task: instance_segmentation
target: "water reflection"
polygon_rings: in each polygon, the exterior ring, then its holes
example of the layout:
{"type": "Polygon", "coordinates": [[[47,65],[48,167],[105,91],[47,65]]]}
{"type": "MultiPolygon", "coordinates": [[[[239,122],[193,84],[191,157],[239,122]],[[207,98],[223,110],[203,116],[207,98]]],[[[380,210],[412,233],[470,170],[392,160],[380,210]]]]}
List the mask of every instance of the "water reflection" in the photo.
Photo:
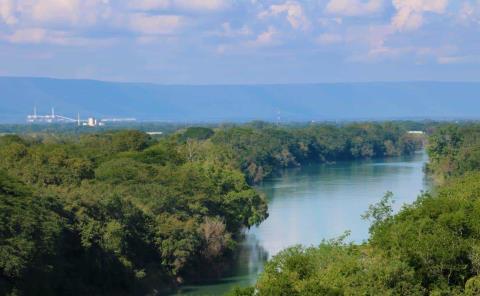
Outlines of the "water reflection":
{"type": "Polygon", "coordinates": [[[177,295],[222,295],[231,289],[236,286],[248,286],[254,284],[258,275],[260,274],[263,269],[264,262],[268,261],[268,254],[265,249],[261,246],[259,241],[254,234],[247,232],[246,231],[244,240],[240,244],[233,260],[233,266],[229,273],[223,278],[213,283],[207,283],[199,285],[185,286],[177,292],[177,295]]]}
{"type": "Polygon", "coordinates": [[[264,192],[269,200],[269,218],[258,227],[253,228],[246,232],[245,239],[240,246],[235,265],[231,274],[214,284],[187,287],[178,293],[188,295],[221,295],[236,285],[245,286],[253,284],[257,276],[261,271],[266,260],[283,249],[296,244],[317,245],[324,239],[331,239],[341,235],[347,230],[351,231],[350,239],[356,242],[360,242],[368,238],[368,222],[362,220],[361,215],[367,210],[369,205],[378,202],[387,191],[392,191],[395,195],[395,211],[404,204],[413,202],[421,191],[429,187],[424,177],[423,167],[427,160],[426,153],[419,153],[410,157],[402,157],[378,160],[346,162],[329,165],[314,165],[296,169],[289,169],[259,185],[258,189],[264,192]]]}

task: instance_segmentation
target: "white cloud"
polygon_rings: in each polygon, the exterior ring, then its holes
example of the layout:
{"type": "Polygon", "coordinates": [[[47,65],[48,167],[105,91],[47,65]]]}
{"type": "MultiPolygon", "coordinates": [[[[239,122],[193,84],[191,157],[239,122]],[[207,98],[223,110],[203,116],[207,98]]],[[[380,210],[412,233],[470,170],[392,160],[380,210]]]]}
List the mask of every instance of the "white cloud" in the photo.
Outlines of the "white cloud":
{"type": "Polygon", "coordinates": [[[412,46],[397,47],[381,46],[383,47],[374,48],[370,50],[366,53],[355,54],[349,57],[348,60],[350,62],[369,63],[382,61],[389,60],[394,60],[408,54],[413,55],[417,61],[427,54],[427,53],[431,52],[431,48],[419,48],[412,46]]]}
{"type": "Polygon", "coordinates": [[[174,33],[183,26],[184,22],[183,18],[181,16],[173,15],[151,15],[143,13],[135,13],[130,16],[129,23],[129,28],[133,31],[143,34],[148,35],[155,35],[172,34],[174,33]]]}
{"type": "Polygon", "coordinates": [[[31,15],[34,20],[41,22],[51,22],[64,21],[72,23],[77,23],[80,18],[81,7],[80,9],[80,2],[76,0],[42,0],[40,1],[36,1],[31,7],[31,15]]]}
{"type": "Polygon", "coordinates": [[[107,39],[103,40],[97,40],[79,37],[75,36],[68,32],[59,30],[51,30],[40,28],[32,27],[34,28],[25,28],[16,30],[10,34],[4,34],[0,35],[0,39],[7,41],[11,43],[26,44],[39,44],[44,43],[65,46],[76,46],[99,45],[104,45],[111,44],[112,40],[107,39]]]}
{"type": "Polygon", "coordinates": [[[158,36],[154,35],[141,35],[136,38],[136,42],[139,44],[143,45],[152,44],[158,41],[158,36]]]}
{"type": "Polygon", "coordinates": [[[473,5],[469,2],[464,2],[461,9],[460,10],[459,15],[461,19],[467,20],[475,13],[475,9],[473,5]]]}
{"type": "Polygon", "coordinates": [[[443,57],[438,57],[437,62],[440,64],[454,64],[463,63],[467,61],[468,60],[467,57],[461,56],[441,56],[443,57]]]}
{"type": "Polygon", "coordinates": [[[319,35],[316,40],[319,43],[325,45],[327,45],[339,43],[343,41],[343,39],[342,35],[338,34],[326,33],[319,35]]]}
{"type": "Polygon", "coordinates": [[[94,24],[99,17],[106,17],[110,11],[109,0],[0,0],[0,17],[9,25],[13,25],[18,24],[22,25],[35,23],[36,24],[49,24],[56,23],[60,24],[79,25],[84,26],[94,24]]]}
{"type": "Polygon", "coordinates": [[[423,22],[423,14],[426,12],[441,14],[445,12],[448,4],[448,0],[393,0],[393,4],[396,10],[396,14],[392,19],[392,25],[397,29],[401,31],[406,30],[412,30],[417,29],[422,26],[423,22]]]}
{"type": "MultiPolygon", "coordinates": [[[[408,44],[399,44],[392,46],[387,44],[380,37],[377,41],[372,40],[372,46],[366,53],[356,53],[349,58],[350,61],[359,62],[377,62],[387,60],[395,60],[408,55],[410,60],[411,60],[418,64],[424,63],[428,61],[444,64],[451,63],[457,63],[465,61],[464,57],[457,56],[458,52],[458,47],[453,45],[446,44],[446,45],[439,46],[408,44]]],[[[381,30],[383,29],[379,28],[377,29],[381,30]]],[[[386,30],[385,33],[389,33],[386,30]]]]}
{"type": "Polygon", "coordinates": [[[345,34],[345,38],[344,38],[346,42],[365,45],[369,48],[377,48],[384,47],[386,41],[388,37],[392,35],[394,31],[391,25],[370,25],[368,26],[361,26],[353,27],[349,28],[345,34]]]}
{"type": "Polygon", "coordinates": [[[207,10],[211,11],[220,10],[224,9],[230,5],[229,1],[225,0],[175,0],[175,5],[180,8],[194,10],[207,10]]]}
{"type": "Polygon", "coordinates": [[[296,1],[288,1],[284,3],[276,5],[272,5],[266,10],[261,12],[258,16],[261,19],[282,14],[286,14],[286,18],[289,23],[293,28],[298,29],[307,29],[310,25],[308,20],[300,3],[296,1]]]}
{"type": "MultiPolygon", "coordinates": [[[[232,53],[243,54],[252,50],[256,50],[260,48],[271,47],[281,44],[280,36],[280,32],[273,26],[269,26],[266,30],[260,32],[252,39],[240,41],[232,39],[230,43],[222,43],[216,46],[215,51],[219,54],[225,54],[232,53]]],[[[248,36],[253,33],[249,32],[248,36]]]]}
{"type": "Polygon", "coordinates": [[[328,18],[323,17],[318,19],[318,22],[322,27],[335,26],[341,25],[343,23],[343,19],[340,17],[338,17],[328,18]]]}
{"type": "Polygon", "coordinates": [[[18,20],[15,15],[15,1],[13,0],[0,0],[0,19],[4,21],[7,25],[11,25],[15,24],[19,21],[18,20]]]}
{"type": "Polygon", "coordinates": [[[275,37],[278,35],[278,31],[272,26],[270,26],[267,30],[258,34],[255,40],[247,42],[247,46],[254,47],[268,46],[273,45],[278,43],[278,42],[275,37]]]}
{"type": "Polygon", "coordinates": [[[243,26],[239,28],[232,28],[231,24],[229,22],[225,22],[221,24],[221,30],[212,32],[211,34],[223,37],[228,37],[233,38],[231,37],[247,36],[252,34],[252,30],[246,25],[243,26]]]}
{"type": "Polygon", "coordinates": [[[473,3],[469,2],[464,2],[460,9],[458,13],[458,19],[463,23],[467,24],[470,22],[476,23],[480,23],[480,1],[477,1],[473,3]]]}
{"type": "Polygon", "coordinates": [[[50,34],[48,34],[47,30],[40,28],[29,28],[25,29],[21,29],[9,35],[4,36],[3,39],[10,41],[8,42],[17,43],[40,43],[48,39],[53,40],[57,38],[50,36],[46,36],[50,34]]]}
{"type": "Polygon", "coordinates": [[[480,56],[476,55],[467,55],[465,56],[442,56],[438,57],[437,62],[440,64],[448,65],[449,64],[471,64],[475,63],[476,64],[480,63],[480,56]]]}
{"type": "Polygon", "coordinates": [[[171,0],[133,0],[128,3],[128,7],[133,9],[144,10],[142,11],[155,10],[159,10],[166,9],[170,8],[171,4],[171,0]]]}
{"type": "Polygon", "coordinates": [[[356,49],[353,55],[349,59],[350,61],[361,62],[368,62],[376,60],[383,56],[392,56],[397,55],[399,51],[394,48],[389,47],[386,43],[389,36],[394,32],[391,25],[378,25],[376,26],[372,25],[370,26],[366,26],[352,27],[347,30],[343,38],[343,41],[356,49]]]}
{"type": "Polygon", "coordinates": [[[133,0],[127,5],[131,8],[145,11],[152,10],[177,9],[189,10],[202,11],[214,11],[221,10],[227,8],[230,4],[230,0],[133,0]]]}
{"type": "Polygon", "coordinates": [[[331,14],[349,16],[354,16],[367,15],[379,12],[383,6],[383,0],[370,0],[366,2],[359,0],[330,0],[326,7],[326,12],[331,14]]]}

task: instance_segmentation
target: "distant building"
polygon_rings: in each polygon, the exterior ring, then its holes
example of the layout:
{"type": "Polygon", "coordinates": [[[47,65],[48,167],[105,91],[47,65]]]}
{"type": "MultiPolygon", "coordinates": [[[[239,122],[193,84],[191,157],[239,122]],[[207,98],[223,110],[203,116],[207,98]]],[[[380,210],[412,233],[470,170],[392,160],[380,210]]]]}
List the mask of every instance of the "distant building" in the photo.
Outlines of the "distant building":
{"type": "Polygon", "coordinates": [[[408,134],[415,134],[422,135],[426,133],[424,131],[420,131],[412,130],[413,131],[408,131],[408,134]]]}
{"type": "Polygon", "coordinates": [[[137,120],[134,118],[113,118],[97,119],[94,117],[90,117],[86,120],[82,120],[79,113],[77,114],[77,118],[75,119],[60,115],[56,114],[53,107],[50,114],[44,115],[38,115],[36,107],[33,108],[33,114],[27,116],[27,122],[30,123],[77,123],[78,126],[95,127],[100,126],[104,126],[108,122],[116,123],[125,122],[134,122],[137,120]]]}
{"type": "Polygon", "coordinates": [[[93,117],[90,117],[86,120],[88,121],[83,122],[83,126],[94,127],[99,126],[103,126],[106,124],[101,120],[97,120],[97,119],[93,117]]]}
{"type": "Polygon", "coordinates": [[[33,114],[27,116],[27,122],[32,123],[60,123],[71,122],[75,122],[76,120],[74,119],[59,115],[55,114],[55,111],[53,107],[51,110],[51,114],[43,115],[38,115],[37,112],[36,107],[34,107],[33,114]]]}
{"type": "Polygon", "coordinates": [[[89,119],[88,117],[87,124],[87,125],[92,127],[97,126],[97,120],[95,118],[91,117],[89,119]]]}

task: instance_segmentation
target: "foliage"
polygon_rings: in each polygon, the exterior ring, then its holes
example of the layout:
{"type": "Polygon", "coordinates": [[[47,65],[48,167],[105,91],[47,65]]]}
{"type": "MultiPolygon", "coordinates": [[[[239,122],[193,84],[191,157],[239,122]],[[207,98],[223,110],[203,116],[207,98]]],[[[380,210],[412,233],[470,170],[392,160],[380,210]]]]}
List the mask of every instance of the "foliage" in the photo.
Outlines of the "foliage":
{"type": "Polygon", "coordinates": [[[244,172],[251,183],[256,183],[271,175],[275,170],[309,163],[328,162],[357,159],[411,154],[422,147],[422,139],[408,134],[401,125],[390,123],[377,124],[373,123],[351,124],[345,126],[325,125],[313,125],[301,128],[281,127],[276,127],[264,124],[256,123],[249,126],[236,127],[221,129],[213,135],[212,142],[232,151],[238,167],[244,172]]]}
{"type": "Polygon", "coordinates": [[[428,149],[430,158],[430,162],[428,166],[428,172],[440,183],[452,177],[460,176],[467,172],[479,170],[480,164],[480,126],[477,124],[472,124],[459,126],[451,124],[438,128],[429,139],[428,149]]]}
{"type": "MultiPolygon", "coordinates": [[[[39,294],[94,295],[111,294],[126,295],[159,292],[183,282],[216,275],[222,271],[223,262],[235,248],[242,229],[257,225],[268,217],[266,199],[249,185],[270,175],[277,169],[315,162],[324,162],[414,153],[421,143],[409,137],[401,125],[390,123],[381,124],[317,125],[283,127],[258,122],[243,126],[222,126],[215,129],[195,127],[155,140],[145,133],[133,130],[107,131],[100,133],[75,132],[69,133],[46,133],[21,136],[6,135],[0,138],[0,294],[39,294]]],[[[348,285],[346,276],[332,287],[326,279],[320,284],[315,283],[318,269],[310,261],[310,256],[330,256],[351,264],[358,270],[367,269],[377,276],[409,278],[411,271],[402,264],[375,269],[372,262],[363,262],[365,249],[344,245],[338,253],[326,243],[319,255],[314,250],[292,249],[282,256],[299,256],[292,261],[287,259],[285,272],[280,273],[282,281],[275,281],[275,267],[269,268],[271,275],[262,277],[267,284],[259,285],[261,293],[279,292],[282,288],[294,294],[340,293],[368,281],[365,275],[357,272],[358,280],[348,285]],[[301,274],[294,273],[297,267],[303,269],[301,274]],[[351,256],[343,260],[339,254],[351,256]]],[[[236,294],[248,295],[253,289],[239,289],[236,294]]],[[[272,266],[284,264],[279,258],[272,266]]],[[[388,284],[377,284],[383,290],[388,284]]],[[[375,259],[385,261],[386,255],[375,259]]],[[[415,290],[417,286],[404,287],[415,290]]],[[[328,277],[333,277],[333,268],[328,277]]]]}
{"type": "Polygon", "coordinates": [[[370,205],[368,211],[361,217],[365,220],[371,220],[370,232],[374,232],[376,227],[384,223],[388,220],[392,218],[393,210],[393,205],[394,201],[392,192],[387,192],[384,196],[378,203],[374,205],[370,205]]]}
{"type": "Polygon", "coordinates": [[[198,140],[205,140],[213,136],[214,135],[214,131],[212,129],[204,127],[189,127],[182,133],[181,138],[184,142],[185,141],[189,139],[198,140]]]}
{"type": "Polygon", "coordinates": [[[217,148],[202,142],[199,157],[188,159],[184,153],[186,144],[171,138],[155,141],[146,134],[134,131],[121,131],[98,134],[89,134],[70,139],[52,140],[0,136],[0,281],[2,293],[33,294],[143,294],[152,289],[163,291],[181,281],[206,272],[206,266],[222,261],[233,248],[242,228],[258,224],[266,218],[267,210],[265,198],[248,185],[243,174],[234,167],[217,159],[217,148]]]}
{"type": "Polygon", "coordinates": [[[434,193],[422,193],[415,203],[403,207],[397,215],[392,213],[392,193],[387,193],[379,203],[370,207],[364,217],[372,221],[369,241],[360,245],[346,244],[342,239],[323,243],[319,246],[310,248],[296,247],[284,250],[268,262],[256,285],[254,290],[241,290],[244,294],[250,291],[250,295],[336,295],[412,295],[479,295],[480,257],[480,163],[475,152],[479,143],[480,126],[458,126],[451,125],[441,127],[435,131],[429,140],[430,172],[443,176],[443,183],[435,188],[434,193]]]}
{"type": "Polygon", "coordinates": [[[413,270],[406,264],[400,261],[389,258],[380,253],[375,253],[369,248],[365,246],[357,246],[334,242],[325,242],[316,248],[310,248],[294,247],[283,251],[273,258],[267,265],[257,284],[258,295],[422,295],[423,291],[421,286],[415,282],[413,270]]]}
{"type": "Polygon", "coordinates": [[[464,295],[478,295],[479,288],[478,281],[479,271],[480,229],[478,217],[480,216],[480,173],[475,173],[451,181],[439,189],[436,195],[425,193],[412,205],[405,207],[397,214],[392,216],[388,201],[392,195],[388,194],[377,206],[371,207],[367,216],[374,218],[369,241],[362,245],[346,244],[341,240],[324,242],[318,247],[304,248],[299,246],[284,250],[268,262],[256,285],[256,295],[464,295]]]}
{"type": "MultiPolygon", "coordinates": [[[[62,253],[58,250],[65,239],[66,216],[60,204],[51,198],[33,196],[29,189],[19,181],[9,176],[4,172],[0,170],[0,289],[0,293],[4,294],[8,292],[22,289],[26,294],[38,294],[37,290],[51,291],[51,286],[58,284],[55,273],[51,267],[52,263],[61,260],[62,253]]],[[[63,268],[59,266],[59,272],[63,268]]]]}

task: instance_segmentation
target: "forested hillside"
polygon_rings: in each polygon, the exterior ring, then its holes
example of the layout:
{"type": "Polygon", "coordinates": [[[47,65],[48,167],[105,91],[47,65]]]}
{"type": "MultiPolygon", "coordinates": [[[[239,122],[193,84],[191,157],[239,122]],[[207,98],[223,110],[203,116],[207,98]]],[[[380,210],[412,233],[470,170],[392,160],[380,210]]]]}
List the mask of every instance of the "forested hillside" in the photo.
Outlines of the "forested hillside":
{"type": "Polygon", "coordinates": [[[371,221],[370,238],[366,243],[360,245],[348,243],[348,236],[322,243],[317,247],[293,247],[283,251],[268,262],[255,287],[233,290],[230,295],[469,295],[480,295],[480,169],[477,150],[480,146],[480,127],[476,125],[459,126],[451,125],[439,128],[430,138],[428,150],[431,160],[428,171],[436,176],[440,176],[442,185],[437,186],[433,193],[422,193],[416,202],[403,208],[398,214],[393,215],[392,204],[393,194],[389,193],[377,204],[371,206],[363,217],[371,221]]]}
{"type": "Polygon", "coordinates": [[[63,134],[7,135],[0,138],[0,294],[25,295],[120,295],[143,294],[153,291],[163,293],[166,289],[201,278],[215,277],[225,269],[244,228],[260,223],[268,216],[266,201],[251,185],[281,168],[310,163],[385,156],[413,153],[420,141],[407,134],[403,126],[396,124],[359,124],[340,127],[324,125],[298,128],[294,127],[279,127],[257,124],[213,129],[200,127],[190,128],[156,140],[141,132],[129,130],[82,134],[63,134]]]}

